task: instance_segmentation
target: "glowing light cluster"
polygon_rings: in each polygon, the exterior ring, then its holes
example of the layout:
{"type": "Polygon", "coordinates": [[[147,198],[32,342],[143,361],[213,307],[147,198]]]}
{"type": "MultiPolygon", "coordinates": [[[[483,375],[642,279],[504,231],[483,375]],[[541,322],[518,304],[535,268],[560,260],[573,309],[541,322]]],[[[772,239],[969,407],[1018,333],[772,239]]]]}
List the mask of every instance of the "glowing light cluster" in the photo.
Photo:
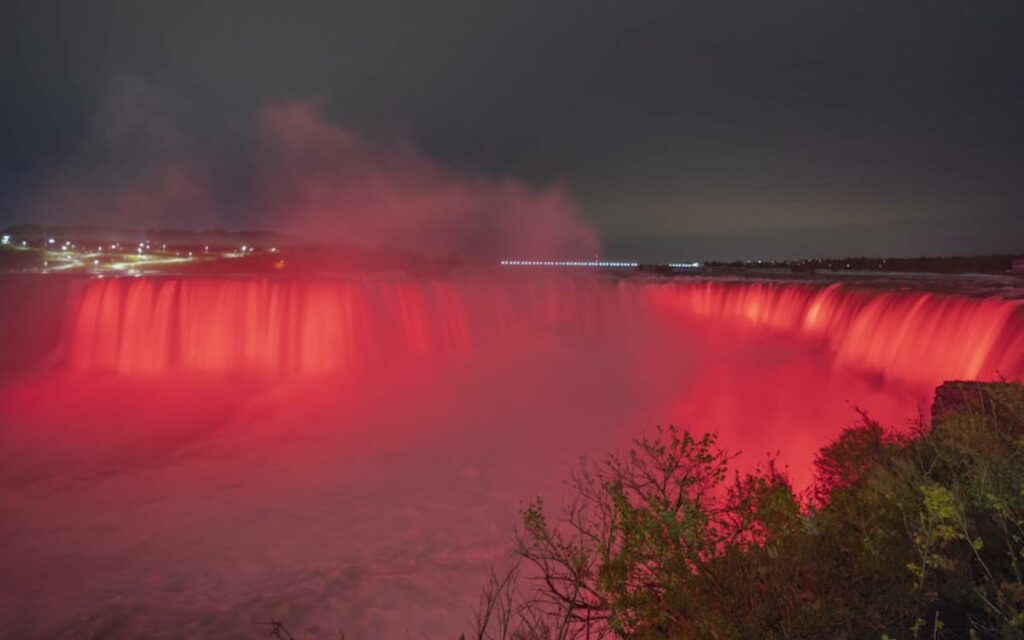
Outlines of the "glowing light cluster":
{"type": "Polygon", "coordinates": [[[555,267],[579,267],[602,268],[636,268],[640,265],[636,262],[620,261],[557,261],[525,260],[502,260],[500,265],[505,266],[555,267]]]}
{"type": "Polygon", "coordinates": [[[701,267],[701,262],[691,262],[669,263],[668,266],[674,269],[692,269],[701,267]]]}

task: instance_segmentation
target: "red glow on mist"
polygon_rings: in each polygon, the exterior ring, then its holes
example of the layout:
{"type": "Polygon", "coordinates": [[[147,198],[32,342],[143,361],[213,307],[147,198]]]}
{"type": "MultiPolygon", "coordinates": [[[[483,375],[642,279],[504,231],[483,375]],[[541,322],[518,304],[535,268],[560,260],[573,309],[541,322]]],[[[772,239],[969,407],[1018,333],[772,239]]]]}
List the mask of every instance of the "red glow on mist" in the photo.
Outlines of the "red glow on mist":
{"type": "Polygon", "coordinates": [[[512,177],[493,177],[460,170],[441,164],[407,144],[379,144],[351,129],[332,123],[310,102],[295,101],[268,106],[257,118],[258,160],[258,203],[269,222],[294,232],[370,246],[393,246],[439,255],[460,254],[464,256],[496,258],[510,254],[542,257],[564,255],[591,255],[600,247],[595,230],[577,216],[577,207],[561,183],[538,188],[512,177]]]}
{"type": "Polygon", "coordinates": [[[374,248],[404,249],[433,257],[460,256],[469,259],[497,259],[508,254],[547,257],[562,255],[592,255],[600,248],[596,230],[578,215],[578,208],[562,181],[539,186],[513,176],[488,175],[447,165],[407,140],[380,140],[327,118],[315,101],[289,100],[262,106],[253,117],[230,128],[238,143],[206,147],[204,132],[190,131],[165,112],[168,106],[143,82],[131,79],[115,85],[85,144],[41,183],[26,205],[31,219],[61,224],[153,228],[207,228],[256,227],[295,234],[308,240],[374,248]],[[223,188],[226,175],[231,188],[223,188]]]}

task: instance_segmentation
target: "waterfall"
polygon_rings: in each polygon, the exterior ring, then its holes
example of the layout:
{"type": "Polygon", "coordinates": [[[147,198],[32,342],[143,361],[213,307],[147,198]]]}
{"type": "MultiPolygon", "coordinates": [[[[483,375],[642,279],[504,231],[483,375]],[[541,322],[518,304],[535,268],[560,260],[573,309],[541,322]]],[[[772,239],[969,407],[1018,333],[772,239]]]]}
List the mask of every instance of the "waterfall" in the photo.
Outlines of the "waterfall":
{"type": "Polygon", "coordinates": [[[626,320],[639,315],[676,321],[693,320],[793,334],[824,345],[836,366],[847,366],[899,380],[932,384],[945,379],[988,379],[1001,375],[1012,378],[1024,374],[1024,319],[1019,302],[1000,298],[882,290],[854,286],[774,282],[730,282],[711,280],[657,281],[572,278],[422,280],[394,278],[280,280],[276,279],[154,277],[89,280],[72,308],[64,338],[67,366],[80,370],[154,375],[172,371],[281,375],[338,373],[403,359],[484,353],[493,347],[557,340],[635,330],[626,320]]]}

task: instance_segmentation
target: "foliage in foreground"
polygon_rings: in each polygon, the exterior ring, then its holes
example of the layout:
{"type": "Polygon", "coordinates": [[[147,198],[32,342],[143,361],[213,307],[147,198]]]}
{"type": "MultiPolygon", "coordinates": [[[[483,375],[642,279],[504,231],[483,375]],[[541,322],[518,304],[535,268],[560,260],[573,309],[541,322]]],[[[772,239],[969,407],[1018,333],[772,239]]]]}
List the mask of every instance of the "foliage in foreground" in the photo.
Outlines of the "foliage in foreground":
{"type": "Polygon", "coordinates": [[[517,537],[517,563],[508,574],[495,574],[483,593],[477,615],[477,638],[596,638],[606,635],[634,638],[1024,638],[1024,386],[1010,384],[972,389],[984,402],[965,401],[907,436],[893,435],[868,418],[819,452],[815,486],[798,499],[785,476],[770,463],[749,474],[729,474],[731,455],[719,447],[713,435],[697,437],[675,428],[661,429],[652,437],[640,438],[629,453],[583,463],[570,482],[573,499],[554,519],[539,499],[527,504],[522,513],[522,528],[517,537]]]}

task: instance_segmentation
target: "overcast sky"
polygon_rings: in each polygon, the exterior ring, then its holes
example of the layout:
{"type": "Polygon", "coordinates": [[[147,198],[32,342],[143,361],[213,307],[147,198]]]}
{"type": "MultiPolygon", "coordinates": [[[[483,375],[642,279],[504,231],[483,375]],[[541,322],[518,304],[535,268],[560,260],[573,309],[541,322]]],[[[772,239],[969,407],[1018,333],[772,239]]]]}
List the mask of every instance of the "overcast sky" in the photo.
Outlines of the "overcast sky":
{"type": "Polygon", "coordinates": [[[649,259],[767,258],[830,255],[902,255],[1024,252],[1024,2],[774,1],[729,2],[475,1],[161,2],[49,1],[7,2],[0,14],[0,223],[22,222],[37,214],[32,205],[54,180],[84,163],[105,166],[98,180],[114,185],[139,162],[152,162],[154,138],[175,149],[179,135],[189,141],[191,157],[233,158],[213,172],[225,223],[238,228],[262,224],[242,194],[249,137],[240,131],[268,105],[297,100],[316,105],[321,118],[376,145],[415,149],[416,157],[475,180],[521,181],[543,196],[552,187],[576,203],[576,215],[595,228],[607,256],[649,259]],[[96,129],[128,88],[147,133],[143,143],[95,150],[96,129]]]}

